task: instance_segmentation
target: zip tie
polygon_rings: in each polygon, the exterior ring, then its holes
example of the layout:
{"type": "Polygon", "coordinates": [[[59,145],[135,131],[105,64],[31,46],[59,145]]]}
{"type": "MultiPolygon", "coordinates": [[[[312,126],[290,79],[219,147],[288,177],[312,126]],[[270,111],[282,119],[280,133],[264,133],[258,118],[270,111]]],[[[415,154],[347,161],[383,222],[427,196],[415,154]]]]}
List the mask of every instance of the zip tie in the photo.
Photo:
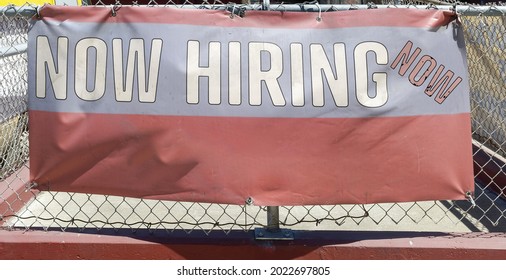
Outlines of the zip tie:
{"type": "Polygon", "coordinates": [[[470,202],[472,204],[472,208],[475,208],[476,206],[475,200],[473,199],[472,194],[469,190],[467,193],[466,191],[466,197],[470,202]]]}

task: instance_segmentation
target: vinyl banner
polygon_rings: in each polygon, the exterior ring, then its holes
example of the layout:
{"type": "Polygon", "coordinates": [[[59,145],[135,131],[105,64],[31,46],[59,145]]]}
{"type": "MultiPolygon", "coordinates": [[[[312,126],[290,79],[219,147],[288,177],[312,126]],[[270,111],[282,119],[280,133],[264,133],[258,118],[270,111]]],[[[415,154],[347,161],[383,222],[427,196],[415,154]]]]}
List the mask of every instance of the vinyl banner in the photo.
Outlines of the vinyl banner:
{"type": "Polygon", "coordinates": [[[42,8],[29,33],[30,168],[32,181],[42,190],[94,193],[168,200],[239,204],[249,201],[257,205],[295,205],[393,202],[441,199],[463,199],[474,187],[472,164],[469,89],[462,30],[453,13],[435,10],[383,9],[322,13],[248,11],[241,17],[222,10],[122,7],[118,10],[102,7],[49,7],[42,8]]]}

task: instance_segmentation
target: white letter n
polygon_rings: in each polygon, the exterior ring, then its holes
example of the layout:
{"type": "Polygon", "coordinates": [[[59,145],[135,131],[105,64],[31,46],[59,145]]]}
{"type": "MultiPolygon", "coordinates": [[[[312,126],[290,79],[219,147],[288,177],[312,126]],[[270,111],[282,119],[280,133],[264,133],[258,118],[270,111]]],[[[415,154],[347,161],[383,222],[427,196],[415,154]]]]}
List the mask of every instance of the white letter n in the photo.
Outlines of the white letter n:
{"type": "Polygon", "coordinates": [[[36,57],[36,97],[41,98],[46,98],[46,68],[48,71],[50,80],[56,99],[61,100],[66,99],[67,95],[67,71],[68,49],[68,38],[64,37],[59,37],[57,47],[58,67],[56,68],[47,36],[37,36],[36,57]]]}

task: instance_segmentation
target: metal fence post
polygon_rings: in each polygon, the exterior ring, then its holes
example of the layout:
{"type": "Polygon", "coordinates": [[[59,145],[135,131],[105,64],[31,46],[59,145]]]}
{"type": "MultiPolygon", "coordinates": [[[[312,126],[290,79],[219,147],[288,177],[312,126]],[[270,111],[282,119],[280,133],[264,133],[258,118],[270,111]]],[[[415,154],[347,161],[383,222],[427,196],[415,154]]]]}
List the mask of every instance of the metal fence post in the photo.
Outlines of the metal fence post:
{"type": "Polygon", "coordinates": [[[266,206],[267,216],[267,223],[266,227],[262,228],[255,228],[255,239],[260,240],[293,240],[294,236],[292,230],[288,229],[281,229],[280,227],[279,210],[279,206],[266,206]]]}
{"type": "Polygon", "coordinates": [[[267,206],[267,231],[274,232],[278,231],[280,230],[279,223],[279,206],[267,206]]]}

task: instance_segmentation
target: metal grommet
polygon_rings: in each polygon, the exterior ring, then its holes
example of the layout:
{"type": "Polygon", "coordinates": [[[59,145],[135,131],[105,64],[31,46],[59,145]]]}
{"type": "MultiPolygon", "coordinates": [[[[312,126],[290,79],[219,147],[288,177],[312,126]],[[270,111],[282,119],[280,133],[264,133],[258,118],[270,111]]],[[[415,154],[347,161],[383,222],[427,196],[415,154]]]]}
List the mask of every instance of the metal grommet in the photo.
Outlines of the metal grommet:
{"type": "Polygon", "coordinates": [[[251,205],[255,202],[254,201],[252,197],[248,197],[245,201],[246,205],[251,205]]]}

